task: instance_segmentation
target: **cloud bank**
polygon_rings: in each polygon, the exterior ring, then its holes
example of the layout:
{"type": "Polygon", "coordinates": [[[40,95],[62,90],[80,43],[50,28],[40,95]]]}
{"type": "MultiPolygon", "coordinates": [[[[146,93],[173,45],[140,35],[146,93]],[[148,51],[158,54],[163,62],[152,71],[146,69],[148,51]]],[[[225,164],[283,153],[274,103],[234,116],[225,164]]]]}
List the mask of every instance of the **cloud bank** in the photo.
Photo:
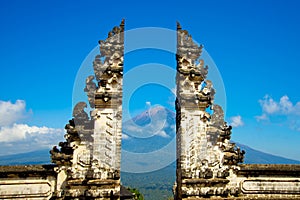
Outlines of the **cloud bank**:
{"type": "Polygon", "coordinates": [[[21,121],[27,118],[32,112],[26,110],[26,105],[25,101],[21,100],[17,100],[14,104],[10,101],[0,101],[0,155],[10,154],[17,153],[25,152],[49,148],[54,145],[55,145],[62,139],[64,134],[64,130],[60,129],[52,128],[44,126],[40,127],[36,126],[31,126],[27,124],[21,123],[21,121]]]}
{"type": "Polygon", "coordinates": [[[238,115],[239,116],[234,116],[230,118],[230,122],[231,120],[230,125],[233,127],[237,127],[245,125],[244,124],[243,120],[242,122],[242,117],[238,115]]]}
{"type": "Polygon", "coordinates": [[[25,108],[26,108],[26,105],[25,101],[22,100],[18,100],[14,103],[13,103],[9,101],[0,101],[0,126],[9,126],[22,119],[26,118],[27,116],[30,112],[27,112],[25,108]]]}
{"type": "Polygon", "coordinates": [[[282,96],[279,100],[279,101],[274,100],[270,95],[265,95],[263,99],[259,100],[260,105],[262,109],[262,114],[258,116],[255,117],[258,122],[268,121],[268,122],[283,125],[281,124],[287,125],[293,130],[300,131],[300,102],[296,102],[295,104],[292,103],[287,95],[282,96]]]}

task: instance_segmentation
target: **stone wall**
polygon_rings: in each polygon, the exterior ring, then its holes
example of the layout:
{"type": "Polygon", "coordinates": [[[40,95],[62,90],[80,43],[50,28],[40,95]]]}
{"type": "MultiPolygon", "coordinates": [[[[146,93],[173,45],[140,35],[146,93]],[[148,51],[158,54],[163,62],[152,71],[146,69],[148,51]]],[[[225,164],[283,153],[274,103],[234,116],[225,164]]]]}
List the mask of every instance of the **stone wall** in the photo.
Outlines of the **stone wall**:
{"type": "Polygon", "coordinates": [[[240,186],[241,196],[249,198],[274,199],[284,199],[282,198],[291,199],[300,198],[300,165],[276,165],[272,164],[268,165],[250,164],[240,165],[240,169],[237,173],[236,179],[233,179],[232,182],[236,181],[240,186]]]}
{"type": "Polygon", "coordinates": [[[0,199],[24,199],[41,200],[54,198],[57,185],[57,174],[54,170],[54,165],[29,165],[25,166],[0,166],[0,199]]]}

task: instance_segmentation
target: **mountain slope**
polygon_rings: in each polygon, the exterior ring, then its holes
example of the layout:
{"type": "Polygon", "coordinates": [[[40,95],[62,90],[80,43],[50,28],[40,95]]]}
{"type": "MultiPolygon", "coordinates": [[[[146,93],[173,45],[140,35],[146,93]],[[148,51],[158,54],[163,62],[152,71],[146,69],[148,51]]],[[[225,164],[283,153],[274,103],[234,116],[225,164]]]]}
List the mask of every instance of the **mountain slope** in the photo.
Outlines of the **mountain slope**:
{"type": "Polygon", "coordinates": [[[244,162],[244,163],[249,164],[300,164],[300,161],[295,160],[286,158],[279,156],[277,156],[259,151],[252,148],[248,146],[242,144],[236,143],[237,146],[246,151],[244,162]]]}
{"type": "Polygon", "coordinates": [[[50,163],[50,156],[49,149],[43,149],[45,150],[40,150],[36,151],[10,155],[0,156],[0,165],[18,165],[37,164],[46,164],[50,163]]]}
{"type": "MultiPolygon", "coordinates": [[[[46,149],[42,150],[30,152],[19,154],[0,156],[0,165],[15,165],[36,164],[49,164],[50,162],[50,158],[49,149],[46,149]]],[[[248,146],[243,144],[237,143],[237,146],[246,151],[244,162],[246,164],[300,164],[300,161],[295,160],[282,157],[262,152],[254,149],[248,146]]]]}
{"type": "Polygon", "coordinates": [[[122,148],[127,151],[138,153],[145,153],[154,151],[160,149],[168,144],[175,136],[175,113],[171,111],[160,106],[157,106],[149,110],[143,112],[132,119],[127,121],[123,122],[122,132],[126,135],[126,139],[122,140],[122,148]]]}

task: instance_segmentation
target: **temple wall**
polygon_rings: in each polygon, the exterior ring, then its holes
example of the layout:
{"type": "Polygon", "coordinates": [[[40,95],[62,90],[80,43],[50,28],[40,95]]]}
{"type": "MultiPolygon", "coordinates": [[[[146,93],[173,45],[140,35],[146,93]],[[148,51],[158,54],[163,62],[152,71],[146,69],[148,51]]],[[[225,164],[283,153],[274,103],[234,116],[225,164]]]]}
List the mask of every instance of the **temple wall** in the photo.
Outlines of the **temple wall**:
{"type": "Polygon", "coordinates": [[[300,199],[300,165],[270,164],[240,164],[238,171],[229,175],[226,180],[222,180],[215,178],[204,179],[190,178],[181,178],[182,183],[181,186],[184,194],[178,199],[188,200],[211,199],[221,199],[219,198],[228,199],[300,199]],[[217,196],[219,187],[228,188],[228,193],[224,193],[221,195],[217,196]],[[238,191],[231,191],[238,187],[238,191]]]}
{"type": "Polygon", "coordinates": [[[289,199],[300,199],[300,165],[279,165],[271,164],[267,165],[251,164],[243,164],[245,165],[240,165],[240,169],[237,173],[236,181],[239,185],[241,193],[240,195],[244,197],[251,198],[259,198],[264,199],[269,198],[276,199],[280,199],[284,198],[289,199]]]}
{"type": "MultiPolygon", "coordinates": [[[[227,177],[227,188],[234,188],[238,187],[240,191],[237,196],[227,196],[226,199],[300,199],[300,165],[278,165],[272,164],[268,165],[256,164],[241,164],[236,174],[232,174],[227,177]]],[[[56,165],[29,165],[25,166],[0,166],[0,199],[32,199],[36,200],[43,199],[58,199],[57,194],[59,189],[64,182],[63,174],[55,172],[54,167],[56,165]]],[[[188,184],[195,192],[202,189],[201,184],[211,182],[210,189],[214,188],[219,180],[217,179],[190,179],[182,178],[185,188],[188,184]]],[[[206,199],[192,195],[184,199],[193,200],[200,199],[206,199]]],[[[214,197],[209,198],[214,199],[214,197]]]]}
{"type": "Polygon", "coordinates": [[[54,165],[29,165],[27,166],[0,166],[0,199],[17,199],[40,200],[51,199],[55,194],[57,182],[57,175],[54,169],[54,165]]]}

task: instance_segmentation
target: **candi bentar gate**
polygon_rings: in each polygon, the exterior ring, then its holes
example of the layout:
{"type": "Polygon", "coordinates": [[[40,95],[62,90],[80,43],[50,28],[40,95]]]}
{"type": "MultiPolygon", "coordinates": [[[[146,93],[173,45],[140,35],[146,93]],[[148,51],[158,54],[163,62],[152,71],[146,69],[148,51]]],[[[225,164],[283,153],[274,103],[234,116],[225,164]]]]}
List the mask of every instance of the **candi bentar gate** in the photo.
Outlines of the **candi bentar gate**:
{"type": "MultiPolygon", "coordinates": [[[[100,49],[100,54],[96,56],[93,62],[94,74],[86,77],[86,85],[83,89],[88,98],[88,104],[84,102],[79,102],[74,106],[73,117],[65,127],[66,131],[65,141],[61,142],[50,151],[53,165],[12,166],[0,166],[0,199],[97,199],[101,200],[124,199],[133,199],[122,188],[120,182],[122,126],[122,97],[123,75],[124,45],[124,19],[119,26],[115,27],[110,31],[106,40],[99,41],[100,49]],[[86,106],[90,108],[89,114],[85,110],[86,106]]],[[[176,133],[177,159],[176,182],[174,186],[174,199],[179,200],[185,199],[192,200],[207,198],[220,199],[300,199],[300,165],[274,165],[242,164],[245,152],[230,142],[231,127],[226,124],[222,107],[214,103],[215,90],[211,81],[206,79],[209,70],[201,56],[203,47],[195,43],[187,31],[182,29],[178,22],[177,27],[177,51],[176,55],[177,67],[176,83],[177,87],[176,96],[176,133]]]]}

